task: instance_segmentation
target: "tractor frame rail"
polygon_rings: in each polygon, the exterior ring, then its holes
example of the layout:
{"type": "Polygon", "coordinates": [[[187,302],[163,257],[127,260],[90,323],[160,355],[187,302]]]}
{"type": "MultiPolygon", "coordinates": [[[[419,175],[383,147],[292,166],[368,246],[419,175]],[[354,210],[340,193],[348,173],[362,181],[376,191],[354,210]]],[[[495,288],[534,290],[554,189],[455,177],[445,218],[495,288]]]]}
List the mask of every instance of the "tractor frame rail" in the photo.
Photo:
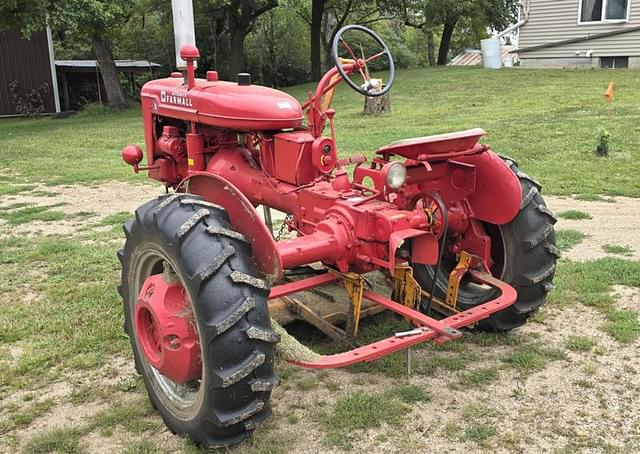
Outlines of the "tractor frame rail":
{"type": "MultiPolygon", "coordinates": [[[[291,363],[305,368],[320,369],[339,368],[363,362],[368,362],[376,360],[382,357],[424,342],[432,340],[439,344],[458,339],[463,335],[460,329],[474,324],[514,304],[517,298],[517,291],[508,284],[484,272],[469,269],[469,274],[478,282],[498,289],[502,293],[497,298],[475,307],[449,316],[441,320],[434,319],[414,309],[398,303],[370,290],[364,290],[362,294],[363,298],[403,316],[417,328],[403,333],[398,333],[391,337],[341,353],[330,355],[324,355],[314,361],[291,361],[291,363]]],[[[269,299],[282,297],[320,285],[326,284],[337,280],[336,274],[328,273],[274,287],[271,292],[269,299]]]]}

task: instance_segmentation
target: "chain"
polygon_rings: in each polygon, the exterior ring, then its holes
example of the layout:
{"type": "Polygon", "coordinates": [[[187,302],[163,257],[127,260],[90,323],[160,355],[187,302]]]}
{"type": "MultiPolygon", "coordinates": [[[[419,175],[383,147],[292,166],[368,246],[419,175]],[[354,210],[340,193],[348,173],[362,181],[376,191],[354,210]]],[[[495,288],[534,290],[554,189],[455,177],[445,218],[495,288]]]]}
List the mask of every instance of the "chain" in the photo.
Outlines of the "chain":
{"type": "Polygon", "coordinates": [[[285,218],[282,223],[276,236],[275,237],[275,242],[280,241],[281,238],[284,233],[285,228],[287,228],[289,222],[293,221],[293,216],[289,214],[285,218]]]}

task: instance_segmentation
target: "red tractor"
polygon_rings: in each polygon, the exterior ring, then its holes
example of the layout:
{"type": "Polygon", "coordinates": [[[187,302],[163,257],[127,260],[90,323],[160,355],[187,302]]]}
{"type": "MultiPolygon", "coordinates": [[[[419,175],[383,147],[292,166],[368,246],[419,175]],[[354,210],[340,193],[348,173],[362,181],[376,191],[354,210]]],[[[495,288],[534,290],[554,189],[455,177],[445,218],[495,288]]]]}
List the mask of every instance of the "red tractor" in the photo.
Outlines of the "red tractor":
{"type": "MultiPolygon", "coordinates": [[[[269,399],[278,380],[274,372],[274,353],[279,337],[272,328],[269,302],[330,283],[343,286],[350,300],[344,329],[331,325],[324,330],[354,341],[365,304],[402,315],[411,325],[406,332],[341,353],[293,362],[306,368],[334,368],[371,360],[431,340],[440,343],[459,338],[463,327],[504,332],[522,325],[543,303],[552,286],[558,250],[555,246],[554,217],[541,198],[539,185],[519,170],[516,163],[495,153],[479,141],[485,133],[482,129],[398,141],[378,149],[370,163],[364,155],[338,159],[333,110],[323,100],[342,80],[364,96],[383,96],[391,87],[395,77],[393,59],[385,43],[372,31],[354,24],[339,31],[333,43],[334,68],[328,71],[303,106],[286,93],[252,84],[249,74],[239,74],[237,82],[219,81],[215,71],[208,71],[205,79],[195,79],[193,62],[200,56],[196,46],[183,46],[180,55],[188,64],[186,72],[146,83],[141,93],[147,164],[142,168],[143,149],[131,144],[122,151],[124,161],[175,191],[142,205],[125,227],[126,241],[120,257],[126,331],[130,338],[137,369],[143,377],[152,403],[173,432],[186,435],[204,446],[228,446],[243,440],[270,414],[269,399]],[[286,213],[285,225],[296,236],[277,242],[270,226],[255,210],[260,205],[286,213]],[[394,290],[391,298],[369,288],[365,273],[386,271],[394,290]],[[381,48],[367,57],[346,39],[346,34],[366,36],[381,48]],[[370,79],[368,65],[375,61],[389,70],[385,86],[370,79]],[[347,166],[354,166],[352,177],[347,174],[347,166]]],[[[313,319],[313,306],[301,308],[313,319]]]]}

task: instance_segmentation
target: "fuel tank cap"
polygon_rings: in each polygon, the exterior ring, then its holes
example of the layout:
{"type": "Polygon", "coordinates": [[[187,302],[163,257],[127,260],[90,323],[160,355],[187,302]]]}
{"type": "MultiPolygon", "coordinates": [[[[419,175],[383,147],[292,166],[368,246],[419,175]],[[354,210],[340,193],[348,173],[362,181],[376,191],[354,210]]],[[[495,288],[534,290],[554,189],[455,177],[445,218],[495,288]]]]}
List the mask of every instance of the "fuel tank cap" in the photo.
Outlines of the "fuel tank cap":
{"type": "Polygon", "coordinates": [[[240,86],[247,86],[251,85],[252,81],[251,78],[251,74],[247,73],[239,73],[237,76],[237,84],[240,86]]]}

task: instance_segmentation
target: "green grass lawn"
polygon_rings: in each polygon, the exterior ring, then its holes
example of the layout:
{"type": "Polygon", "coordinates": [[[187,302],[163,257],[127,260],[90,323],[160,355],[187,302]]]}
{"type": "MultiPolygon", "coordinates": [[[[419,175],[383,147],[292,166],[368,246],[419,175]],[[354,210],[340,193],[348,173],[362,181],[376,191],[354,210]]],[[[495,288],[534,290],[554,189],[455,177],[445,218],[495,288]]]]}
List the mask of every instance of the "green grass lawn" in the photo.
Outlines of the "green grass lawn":
{"type": "MultiPolygon", "coordinates": [[[[392,93],[392,113],[376,118],[361,115],[363,98],[345,86],[341,86],[334,102],[339,147],[343,154],[364,153],[371,156],[376,149],[393,140],[478,127],[488,130],[487,142],[498,152],[515,158],[526,171],[544,184],[549,194],[599,194],[640,196],[640,179],[635,175],[640,157],[640,71],[601,71],[527,70],[521,69],[490,71],[474,68],[444,68],[440,69],[416,69],[399,71],[392,93]],[[597,158],[594,153],[598,128],[605,126],[612,132],[612,152],[608,159],[597,158]],[[609,80],[616,82],[616,100],[613,114],[610,118],[603,94],[609,80]]],[[[112,179],[145,181],[144,177],[134,177],[129,167],[119,163],[119,153],[124,144],[144,142],[139,110],[132,109],[124,113],[97,115],[80,115],[65,120],[43,119],[12,119],[0,121],[0,167],[22,175],[24,183],[44,181],[50,184],[99,181],[112,179]]],[[[308,84],[287,90],[303,100],[314,85],[308,84]]],[[[7,192],[6,183],[0,180],[0,194],[7,192]]]]}

